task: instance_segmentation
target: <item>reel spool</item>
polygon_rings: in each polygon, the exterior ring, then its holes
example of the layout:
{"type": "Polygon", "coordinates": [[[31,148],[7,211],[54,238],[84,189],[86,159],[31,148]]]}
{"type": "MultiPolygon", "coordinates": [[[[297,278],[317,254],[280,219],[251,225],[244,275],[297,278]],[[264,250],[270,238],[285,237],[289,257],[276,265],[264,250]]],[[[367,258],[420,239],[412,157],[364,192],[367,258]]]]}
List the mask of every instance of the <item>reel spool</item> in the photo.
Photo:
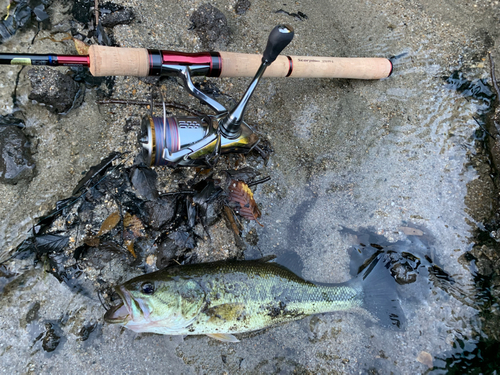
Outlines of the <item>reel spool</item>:
{"type": "Polygon", "coordinates": [[[164,150],[167,149],[171,154],[187,148],[192,145],[207,137],[210,131],[209,125],[204,118],[192,116],[182,116],[160,117],[147,115],[143,118],[141,124],[141,131],[139,135],[139,143],[141,144],[145,161],[151,166],[155,165],[159,166],[163,165],[172,166],[164,157],[164,150]]]}

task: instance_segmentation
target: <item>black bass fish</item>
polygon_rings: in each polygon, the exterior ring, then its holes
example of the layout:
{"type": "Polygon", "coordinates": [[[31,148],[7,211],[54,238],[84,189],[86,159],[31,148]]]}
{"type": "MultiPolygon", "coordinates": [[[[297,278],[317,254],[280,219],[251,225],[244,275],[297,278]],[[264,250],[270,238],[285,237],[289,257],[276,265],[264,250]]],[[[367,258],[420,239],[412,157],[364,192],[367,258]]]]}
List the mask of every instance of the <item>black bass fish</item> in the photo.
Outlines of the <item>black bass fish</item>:
{"type": "Polygon", "coordinates": [[[397,296],[394,279],[380,258],[376,259],[354,279],[340,284],[316,283],[304,280],[286,268],[275,263],[260,261],[245,261],[219,262],[169,267],[165,269],[131,279],[116,288],[122,300],[120,304],[109,309],[104,316],[105,322],[121,325],[136,332],[148,332],[172,335],[199,335],[204,334],[222,341],[239,342],[233,334],[258,330],[271,326],[303,318],[309,315],[363,307],[376,316],[382,325],[399,326],[405,321],[397,296]]]}

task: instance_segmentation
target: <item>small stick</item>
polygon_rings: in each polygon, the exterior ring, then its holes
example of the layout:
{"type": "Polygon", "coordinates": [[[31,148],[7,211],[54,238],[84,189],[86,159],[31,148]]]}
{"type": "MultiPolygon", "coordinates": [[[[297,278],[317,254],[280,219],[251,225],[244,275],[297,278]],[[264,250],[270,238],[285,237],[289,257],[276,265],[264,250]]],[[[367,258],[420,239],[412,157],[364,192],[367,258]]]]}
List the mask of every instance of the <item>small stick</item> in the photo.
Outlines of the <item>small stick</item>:
{"type": "Polygon", "coordinates": [[[267,177],[262,179],[247,183],[247,186],[251,187],[252,186],[258,185],[259,184],[264,183],[272,179],[271,178],[270,176],[267,177]]]}
{"type": "Polygon", "coordinates": [[[240,232],[240,229],[233,214],[233,212],[229,206],[224,205],[224,213],[230,224],[232,230],[235,235],[239,236],[240,232]]]}
{"type": "Polygon", "coordinates": [[[99,21],[99,7],[98,0],[95,0],[94,10],[95,14],[95,22],[97,28],[99,21]]]}
{"type": "Polygon", "coordinates": [[[179,263],[176,259],[172,258],[173,261],[179,265],[181,265],[181,263],[179,263]]]}
{"type": "Polygon", "coordinates": [[[492,82],[497,94],[496,100],[499,101],[500,101],[500,89],[497,82],[495,72],[495,66],[493,58],[490,52],[488,53],[490,62],[491,74],[492,82]]]}
{"type": "Polygon", "coordinates": [[[485,133],[489,136],[494,140],[496,140],[494,136],[488,132],[488,130],[481,124],[477,118],[473,116],[473,118],[475,121],[485,133]]]}

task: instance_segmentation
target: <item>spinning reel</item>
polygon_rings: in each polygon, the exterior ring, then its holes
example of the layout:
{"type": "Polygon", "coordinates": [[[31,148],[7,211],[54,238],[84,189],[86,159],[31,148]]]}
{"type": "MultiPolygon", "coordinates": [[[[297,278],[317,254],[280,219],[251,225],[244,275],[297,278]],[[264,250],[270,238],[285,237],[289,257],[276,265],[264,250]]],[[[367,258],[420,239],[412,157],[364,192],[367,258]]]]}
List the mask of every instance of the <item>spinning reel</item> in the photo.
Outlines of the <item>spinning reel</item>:
{"type": "Polygon", "coordinates": [[[269,36],[266,48],[263,54],[261,63],[253,79],[239,103],[229,111],[221,104],[196,88],[191,77],[199,72],[213,67],[203,64],[181,65],[163,61],[157,75],[167,75],[180,77],[184,87],[189,93],[214,110],[216,115],[198,116],[177,116],[167,117],[164,108],[163,117],[146,116],[142,121],[139,139],[146,162],[152,165],[164,165],[172,167],[189,166],[214,165],[222,153],[248,153],[257,145],[259,138],[244,120],[245,110],[250,99],[267,67],[273,63],[281,52],[292,41],[294,33],[292,27],[285,25],[279,25],[272,30],[269,36]]]}

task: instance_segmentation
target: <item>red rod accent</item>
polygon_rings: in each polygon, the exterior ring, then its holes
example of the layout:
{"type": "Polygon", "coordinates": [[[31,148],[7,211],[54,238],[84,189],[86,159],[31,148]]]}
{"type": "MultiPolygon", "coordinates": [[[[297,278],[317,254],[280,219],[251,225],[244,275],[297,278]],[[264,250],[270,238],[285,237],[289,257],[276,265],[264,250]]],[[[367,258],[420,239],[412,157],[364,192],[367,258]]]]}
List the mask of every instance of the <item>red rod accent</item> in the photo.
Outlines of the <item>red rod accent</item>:
{"type": "Polygon", "coordinates": [[[161,51],[162,54],[163,64],[191,65],[195,64],[205,65],[211,65],[212,61],[212,57],[210,53],[206,52],[196,53],[186,53],[175,51],[161,51]]]}
{"type": "Polygon", "coordinates": [[[90,61],[89,56],[67,55],[57,55],[57,61],[58,65],[73,65],[90,67],[90,61]]]}

